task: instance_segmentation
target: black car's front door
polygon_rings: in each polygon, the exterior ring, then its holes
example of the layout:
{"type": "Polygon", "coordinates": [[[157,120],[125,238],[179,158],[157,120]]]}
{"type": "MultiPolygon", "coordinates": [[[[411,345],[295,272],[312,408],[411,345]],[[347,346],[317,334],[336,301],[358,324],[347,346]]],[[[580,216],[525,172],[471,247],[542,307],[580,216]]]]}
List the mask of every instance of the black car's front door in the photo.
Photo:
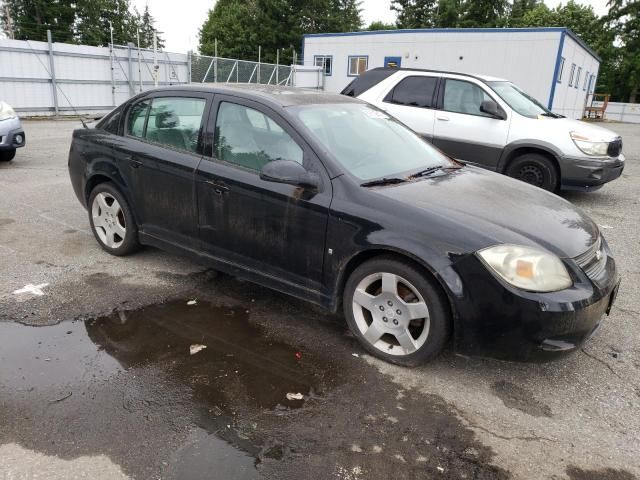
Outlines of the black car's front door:
{"type": "Polygon", "coordinates": [[[328,213],[331,197],[331,183],[325,170],[308,146],[291,126],[275,112],[257,103],[216,94],[209,123],[213,140],[213,154],[204,158],[196,172],[200,231],[204,249],[211,254],[253,271],[260,275],[290,284],[293,289],[322,290],[322,274],[328,213]],[[316,191],[262,180],[259,175],[260,169],[268,162],[277,159],[292,160],[319,174],[323,185],[316,191]]]}
{"type": "Polygon", "coordinates": [[[132,186],[134,202],[141,231],[146,234],[190,248],[197,248],[199,244],[194,174],[202,155],[202,134],[211,95],[204,93],[163,92],[132,105],[128,111],[123,140],[123,148],[119,155],[132,186]]]}

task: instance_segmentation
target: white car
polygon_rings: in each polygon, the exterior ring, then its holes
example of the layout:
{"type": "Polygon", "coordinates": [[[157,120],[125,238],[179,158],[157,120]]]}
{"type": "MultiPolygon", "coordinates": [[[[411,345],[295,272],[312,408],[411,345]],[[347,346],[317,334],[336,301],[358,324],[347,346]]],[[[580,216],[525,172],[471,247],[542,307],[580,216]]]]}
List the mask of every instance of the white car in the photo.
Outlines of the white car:
{"type": "Polygon", "coordinates": [[[501,79],[478,75],[422,70],[378,68],[366,72],[357,78],[343,90],[343,94],[360,98],[391,114],[455,159],[500,172],[551,191],[562,189],[593,190],[620,176],[625,166],[621,137],[609,130],[595,125],[554,114],[511,82],[501,79]]]}
{"type": "Polygon", "coordinates": [[[5,101],[0,101],[0,161],[10,161],[15,157],[16,149],[25,146],[26,137],[19,118],[13,109],[5,101]]]}

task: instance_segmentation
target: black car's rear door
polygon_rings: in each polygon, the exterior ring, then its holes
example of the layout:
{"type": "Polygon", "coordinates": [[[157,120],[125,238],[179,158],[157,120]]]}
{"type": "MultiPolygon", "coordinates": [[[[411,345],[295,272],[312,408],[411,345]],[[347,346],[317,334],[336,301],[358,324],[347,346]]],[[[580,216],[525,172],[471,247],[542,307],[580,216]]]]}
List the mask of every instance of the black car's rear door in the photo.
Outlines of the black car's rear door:
{"type": "Polygon", "coordinates": [[[128,172],[141,231],[157,238],[191,248],[199,248],[196,197],[194,182],[195,171],[202,157],[203,132],[212,95],[205,92],[158,92],[129,107],[125,128],[122,150],[118,156],[125,165],[121,169],[128,172]]]}
{"type": "Polygon", "coordinates": [[[213,138],[213,155],[204,157],[196,173],[200,231],[203,247],[207,252],[265,276],[285,281],[295,288],[321,290],[326,231],[331,195],[330,179],[318,159],[296,131],[276,112],[258,103],[230,96],[216,95],[211,111],[208,130],[213,138]],[[322,187],[315,191],[260,179],[259,172],[264,163],[278,159],[292,160],[302,163],[306,168],[319,174],[322,180],[322,187]]]}

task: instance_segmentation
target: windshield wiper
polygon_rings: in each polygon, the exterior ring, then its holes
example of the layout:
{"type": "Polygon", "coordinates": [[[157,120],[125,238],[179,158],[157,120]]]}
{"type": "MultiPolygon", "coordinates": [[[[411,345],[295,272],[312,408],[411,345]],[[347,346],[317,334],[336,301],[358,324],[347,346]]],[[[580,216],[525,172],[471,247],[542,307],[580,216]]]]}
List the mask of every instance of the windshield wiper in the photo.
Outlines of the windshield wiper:
{"type": "Polygon", "coordinates": [[[541,114],[543,116],[545,116],[553,118],[566,118],[562,115],[557,114],[550,112],[546,112],[541,114]]]}
{"type": "Polygon", "coordinates": [[[412,179],[422,177],[428,176],[438,171],[443,170],[441,171],[456,170],[462,168],[462,165],[458,166],[451,166],[447,167],[443,166],[436,166],[427,168],[417,172],[409,176],[408,179],[412,179]]]}
{"type": "Polygon", "coordinates": [[[403,183],[407,181],[406,179],[397,177],[393,177],[389,178],[382,178],[365,182],[360,185],[363,187],[367,187],[380,186],[394,184],[403,183]]]}

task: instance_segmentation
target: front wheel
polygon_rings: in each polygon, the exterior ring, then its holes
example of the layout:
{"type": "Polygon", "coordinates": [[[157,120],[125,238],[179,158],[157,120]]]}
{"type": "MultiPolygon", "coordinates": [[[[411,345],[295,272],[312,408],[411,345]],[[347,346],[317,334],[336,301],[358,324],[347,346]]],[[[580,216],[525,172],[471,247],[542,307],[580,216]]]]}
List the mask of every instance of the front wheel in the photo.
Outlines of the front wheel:
{"type": "Polygon", "coordinates": [[[10,149],[12,150],[8,150],[0,151],[0,161],[6,161],[6,162],[10,161],[14,158],[16,153],[16,149],[10,149]]]}
{"type": "Polygon", "coordinates": [[[96,185],[90,195],[88,204],[90,224],[95,237],[102,248],[112,255],[123,256],[133,252],[139,248],[137,226],[127,201],[114,184],[107,182],[96,185]]]}
{"type": "Polygon", "coordinates": [[[389,362],[407,366],[414,366],[436,357],[443,349],[449,337],[451,326],[451,317],[444,295],[439,287],[429,274],[404,261],[391,257],[381,257],[362,264],[350,276],[345,287],[343,303],[345,316],[352,332],[370,353],[389,362]]]}
{"type": "Polygon", "coordinates": [[[558,186],[558,175],[555,167],[549,159],[542,155],[534,153],[522,155],[514,159],[508,166],[505,173],[509,176],[552,192],[556,190],[558,186]]]}

